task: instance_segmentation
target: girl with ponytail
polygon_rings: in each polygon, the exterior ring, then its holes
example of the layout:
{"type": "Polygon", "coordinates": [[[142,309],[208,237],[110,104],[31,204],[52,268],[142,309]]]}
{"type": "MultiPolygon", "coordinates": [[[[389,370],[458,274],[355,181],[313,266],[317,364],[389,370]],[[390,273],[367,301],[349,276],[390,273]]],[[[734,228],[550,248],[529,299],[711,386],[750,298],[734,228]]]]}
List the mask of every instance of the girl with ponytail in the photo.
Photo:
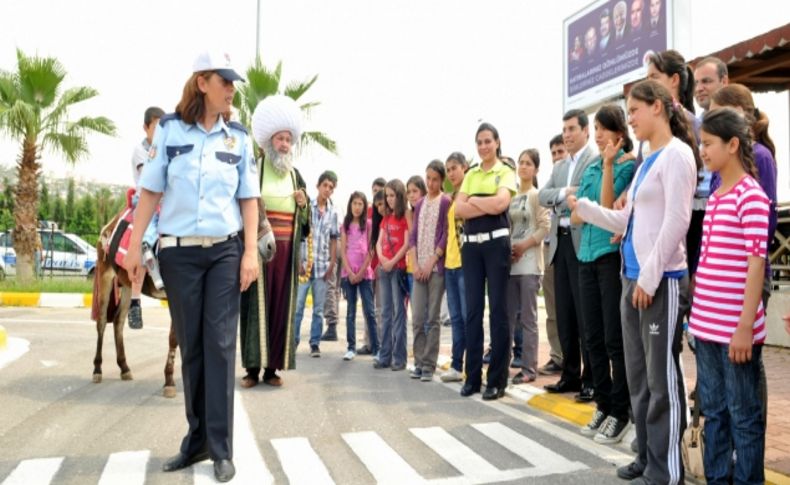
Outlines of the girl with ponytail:
{"type": "Polygon", "coordinates": [[[582,220],[616,234],[624,234],[621,250],[623,264],[620,308],[627,379],[637,436],[638,454],[634,462],[617,470],[618,478],[633,480],[643,475],[651,483],[678,484],[684,481],[684,470],[681,455],[681,440],[686,424],[686,407],[683,377],[679,359],[682,330],[682,318],[688,307],[688,271],[684,243],[691,216],[691,207],[696,181],[696,167],[700,162],[693,138],[689,136],[687,121],[682,108],[675,105],[671,93],[657,81],[647,80],[633,86],[627,102],[629,122],[638,141],[649,141],[652,152],[638,168],[627,194],[625,207],[619,210],[605,208],[589,199],[569,200],[568,204],[582,220]]]}
{"type": "MultiPolygon", "coordinates": [[[[726,107],[730,107],[741,113],[751,132],[754,163],[756,170],[756,178],[770,202],[768,229],[768,240],[770,244],[777,227],[777,165],[775,161],[775,146],[768,133],[768,119],[766,115],[755,108],[753,98],[749,89],[740,84],[731,84],[718,89],[711,98],[711,109],[726,107]]],[[[771,290],[771,271],[770,262],[766,259],[765,278],[762,295],[763,303],[766,309],[771,290]]],[[[718,189],[721,184],[721,177],[715,172],[711,182],[711,191],[718,189]]]]}

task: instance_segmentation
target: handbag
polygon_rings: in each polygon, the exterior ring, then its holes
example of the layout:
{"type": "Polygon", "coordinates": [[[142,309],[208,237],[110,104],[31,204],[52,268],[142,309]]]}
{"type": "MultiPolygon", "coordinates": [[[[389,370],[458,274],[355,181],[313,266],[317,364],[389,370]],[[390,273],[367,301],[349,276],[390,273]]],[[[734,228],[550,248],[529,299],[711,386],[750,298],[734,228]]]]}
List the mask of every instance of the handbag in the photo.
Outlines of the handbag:
{"type": "Polygon", "coordinates": [[[687,473],[698,479],[705,479],[703,456],[704,446],[704,431],[703,427],[700,423],[700,405],[697,398],[695,400],[692,415],[692,424],[685,430],[682,441],[682,455],[687,473]]]}

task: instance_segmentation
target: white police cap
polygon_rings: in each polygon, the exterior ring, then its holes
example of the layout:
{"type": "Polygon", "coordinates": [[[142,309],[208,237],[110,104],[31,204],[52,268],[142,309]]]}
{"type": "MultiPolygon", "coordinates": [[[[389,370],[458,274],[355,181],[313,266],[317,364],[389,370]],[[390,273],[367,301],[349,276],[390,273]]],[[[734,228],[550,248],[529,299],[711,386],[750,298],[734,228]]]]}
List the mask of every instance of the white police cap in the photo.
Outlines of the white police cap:
{"type": "Polygon", "coordinates": [[[206,51],[199,54],[193,64],[193,72],[214,71],[227,81],[240,81],[245,82],[244,78],[234,69],[229,54],[222,52],[212,52],[206,51]]]}

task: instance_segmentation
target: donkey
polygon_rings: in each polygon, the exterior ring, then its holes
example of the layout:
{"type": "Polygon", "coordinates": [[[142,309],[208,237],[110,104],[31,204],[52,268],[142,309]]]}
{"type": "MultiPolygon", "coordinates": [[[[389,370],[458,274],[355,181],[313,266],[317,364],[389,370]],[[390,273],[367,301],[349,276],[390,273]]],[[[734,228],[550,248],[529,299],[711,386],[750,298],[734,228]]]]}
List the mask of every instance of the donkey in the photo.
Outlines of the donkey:
{"type": "MultiPolygon", "coordinates": [[[[122,215],[123,211],[103,227],[97,245],[97,260],[94,276],[92,319],[96,321],[97,335],[97,346],[94,360],[93,383],[102,382],[102,348],[105,329],[108,322],[112,322],[113,326],[116,351],[116,360],[121,372],[121,380],[132,380],[132,374],[126,361],[123,339],[123,331],[131,300],[131,280],[125,269],[116,264],[113,257],[109,254],[110,238],[122,215]]],[[[165,380],[163,391],[164,397],[173,398],[177,394],[173,376],[177,343],[173,326],[171,322],[168,341],[169,347],[164,372],[165,380]]],[[[146,276],[143,287],[143,294],[163,301],[166,297],[165,291],[156,289],[149,275],[146,276]]]]}

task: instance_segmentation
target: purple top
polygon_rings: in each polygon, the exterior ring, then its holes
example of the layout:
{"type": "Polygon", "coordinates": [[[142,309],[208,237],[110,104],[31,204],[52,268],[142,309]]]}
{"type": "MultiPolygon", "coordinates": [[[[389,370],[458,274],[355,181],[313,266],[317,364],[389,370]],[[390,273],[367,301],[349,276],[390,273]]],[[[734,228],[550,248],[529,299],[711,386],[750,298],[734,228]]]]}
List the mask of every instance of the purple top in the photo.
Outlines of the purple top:
{"type": "MultiPolygon", "coordinates": [[[[439,210],[439,216],[435,234],[435,248],[441,248],[443,255],[437,262],[437,270],[438,274],[443,275],[444,271],[445,254],[448,234],[448,215],[449,207],[452,201],[447,195],[442,193],[439,210]]],[[[418,227],[417,223],[425,197],[423,197],[416,205],[414,209],[412,228],[418,227]]],[[[418,236],[418,230],[415,229],[410,231],[409,240],[409,247],[417,248],[418,236]]]]}
{"type": "MultiPolygon", "coordinates": [[[[768,254],[770,254],[770,245],[776,231],[778,215],[777,210],[777,166],[775,161],[768,148],[762,144],[757,142],[753,144],[754,158],[755,165],[758,173],[757,179],[761,187],[770,201],[768,244],[769,248],[768,254]]],[[[721,186],[721,179],[718,172],[713,172],[711,180],[711,194],[721,186]]],[[[766,275],[770,275],[770,264],[767,259],[766,268],[766,275]]]]}
{"type": "MultiPolygon", "coordinates": [[[[369,238],[370,222],[366,220],[366,229],[364,232],[360,229],[359,224],[352,221],[346,234],[346,247],[344,256],[353,272],[358,272],[364,263],[369,251],[369,238]]],[[[373,271],[369,264],[363,277],[368,280],[373,280],[373,271]]],[[[341,277],[349,277],[344,266],[341,272],[341,277]]],[[[345,231],[345,226],[340,229],[345,231]]]]}

